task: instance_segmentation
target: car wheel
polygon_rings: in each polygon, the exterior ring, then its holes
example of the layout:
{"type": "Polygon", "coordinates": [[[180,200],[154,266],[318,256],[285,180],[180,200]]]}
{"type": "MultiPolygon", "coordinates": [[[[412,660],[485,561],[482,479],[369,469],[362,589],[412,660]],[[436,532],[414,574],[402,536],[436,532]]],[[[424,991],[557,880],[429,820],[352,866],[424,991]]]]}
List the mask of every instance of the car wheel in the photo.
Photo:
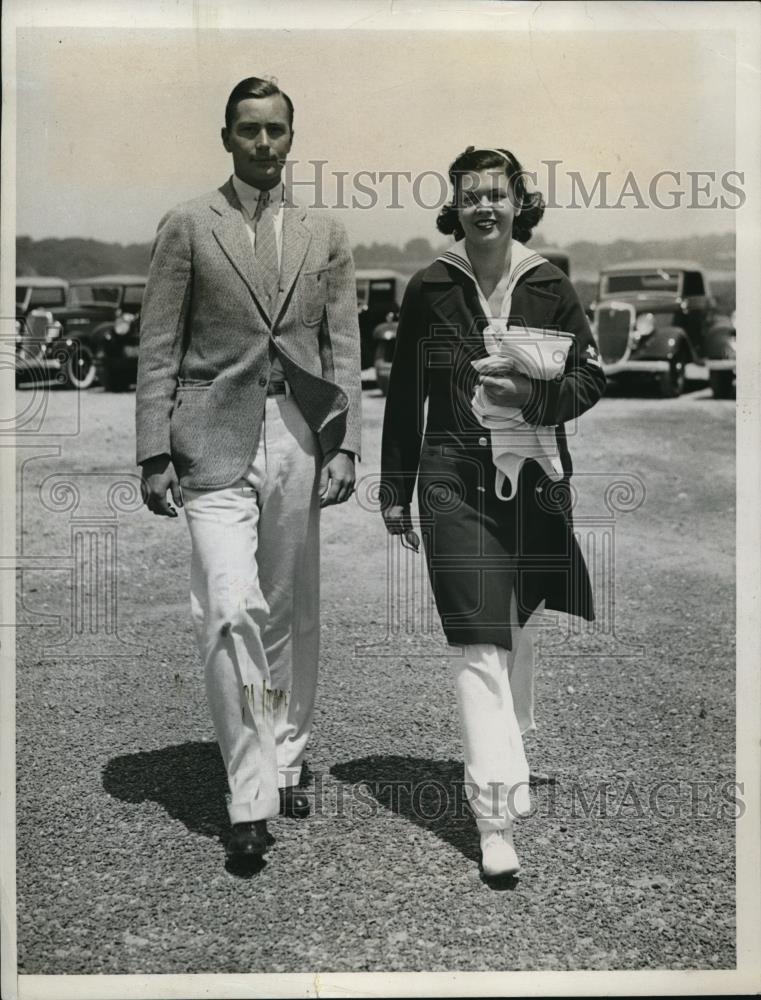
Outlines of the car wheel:
{"type": "Polygon", "coordinates": [[[734,372],[728,371],[711,371],[709,374],[709,382],[714,398],[721,399],[735,398],[734,372]]]}
{"type": "Polygon", "coordinates": [[[69,353],[65,368],[66,383],[73,388],[80,390],[89,388],[96,381],[96,370],[93,357],[89,349],[83,345],[69,353]]]}
{"type": "Polygon", "coordinates": [[[683,354],[678,354],[669,361],[669,369],[659,375],[659,387],[661,398],[675,398],[680,396],[684,390],[685,384],[685,358],[683,354]]]}

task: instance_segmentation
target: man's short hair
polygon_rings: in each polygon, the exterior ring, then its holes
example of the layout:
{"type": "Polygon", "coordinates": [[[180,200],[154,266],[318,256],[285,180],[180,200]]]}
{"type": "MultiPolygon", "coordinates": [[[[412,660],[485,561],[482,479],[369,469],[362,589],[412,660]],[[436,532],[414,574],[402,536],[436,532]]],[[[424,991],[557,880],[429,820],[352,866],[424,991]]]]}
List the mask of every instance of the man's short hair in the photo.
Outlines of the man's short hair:
{"type": "Polygon", "coordinates": [[[228,99],[225,110],[225,125],[229,130],[232,126],[238,102],[250,98],[261,98],[278,95],[282,96],[288,109],[289,125],[291,132],[293,128],[294,108],[291,99],[278,86],[274,81],[256,77],[249,77],[239,82],[233,89],[228,99]]]}

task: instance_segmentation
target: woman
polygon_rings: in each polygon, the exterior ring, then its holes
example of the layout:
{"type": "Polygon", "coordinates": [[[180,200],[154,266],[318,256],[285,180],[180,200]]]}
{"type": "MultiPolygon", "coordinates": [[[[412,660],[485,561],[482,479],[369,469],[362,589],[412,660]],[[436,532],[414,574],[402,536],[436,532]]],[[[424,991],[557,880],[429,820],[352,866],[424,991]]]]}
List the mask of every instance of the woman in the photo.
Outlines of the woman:
{"type": "Polygon", "coordinates": [[[383,514],[388,532],[412,539],[410,505],[416,481],[421,528],[433,593],[448,643],[461,649],[455,663],[455,685],[464,746],[466,786],[479,831],[485,876],[516,875],[520,867],[513,843],[513,819],[529,812],[528,769],[521,734],[533,726],[532,655],[525,622],[540,605],[591,620],[594,616],[588,573],[572,532],[569,480],[572,469],[563,423],[589,409],[603,394],[605,381],[591,332],[570,280],[557,268],[524,246],[545,211],[541,194],[527,191],[521,165],[508,150],[468,148],[449,168],[454,197],[438,216],[437,229],[456,238],[456,245],[411,279],[402,306],[384,421],[382,450],[383,514]],[[521,368],[504,357],[496,366],[486,358],[523,341],[533,347],[546,330],[555,331],[563,347],[559,375],[550,379],[539,363],[521,368]],[[542,444],[529,459],[511,457],[512,482],[507,482],[495,463],[502,452],[521,451],[527,432],[542,444]],[[515,414],[512,435],[487,429],[483,412],[515,414]],[[428,414],[424,430],[423,406],[428,399],[428,414]]]}

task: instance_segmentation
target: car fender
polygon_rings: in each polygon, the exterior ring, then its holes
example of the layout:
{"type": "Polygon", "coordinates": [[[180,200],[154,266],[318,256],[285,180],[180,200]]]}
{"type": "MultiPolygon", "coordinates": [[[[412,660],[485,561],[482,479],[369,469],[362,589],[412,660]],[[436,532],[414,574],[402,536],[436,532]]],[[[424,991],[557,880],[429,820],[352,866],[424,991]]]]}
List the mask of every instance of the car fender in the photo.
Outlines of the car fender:
{"type": "Polygon", "coordinates": [[[652,359],[670,360],[676,356],[681,349],[685,348],[691,359],[693,353],[684,330],[679,327],[665,327],[655,331],[638,349],[632,353],[632,357],[639,360],[652,359]]]}
{"type": "Polygon", "coordinates": [[[89,326],[75,325],[71,328],[65,326],[62,337],[65,342],[69,341],[93,349],[96,333],[101,328],[107,324],[101,323],[89,326]]]}
{"type": "Polygon", "coordinates": [[[734,359],[736,355],[734,341],[736,334],[735,328],[728,317],[718,317],[706,332],[705,339],[706,359],[734,359]]]}
{"type": "Polygon", "coordinates": [[[87,341],[95,348],[99,347],[104,341],[108,332],[113,331],[113,321],[107,321],[96,325],[91,328],[86,335],[87,341]]]}

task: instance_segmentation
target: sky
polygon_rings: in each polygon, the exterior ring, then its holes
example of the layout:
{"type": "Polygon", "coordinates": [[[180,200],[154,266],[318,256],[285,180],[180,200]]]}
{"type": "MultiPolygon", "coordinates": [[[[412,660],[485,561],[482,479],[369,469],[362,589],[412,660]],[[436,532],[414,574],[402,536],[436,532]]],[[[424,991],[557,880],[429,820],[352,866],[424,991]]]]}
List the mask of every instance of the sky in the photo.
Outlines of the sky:
{"type": "Polygon", "coordinates": [[[440,243],[434,222],[448,165],[468,144],[511,148],[546,195],[554,175],[554,198],[539,231],[543,242],[565,245],[576,240],[657,239],[733,230],[732,207],[741,198],[726,185],[742,186],[727,172],[744,169],[735,159],[734,41],[731,32],[640,30],[616,31],[468,30],[465,18],[459,31],[284,30],[57,28],[23,28],[17,36],[17,232],[34,238],[80,236],[124,243],[149,241],[167,208],[219,186],[232,170],[219,136],[227,94],[238,80],[249,75],[274,76],[296,104],[293,177],[301,182],[295,196],[307,204],[315,200],[317,169],[322,181],[322,201],[338,210],[353,242],[404,242],[419,235],[440,243]],[[592,192],[600,171],[607,173],[607,204],[584,208],[579,188],[572,208],[571,172],[592,192]],[[391,179],[376,176],[381,172],[399,172],[396,199],[391,179]],[[337,197],[335,173],[344,173],[342,200],[337,197]],[[715,176],[691,179],[687,172],[708,171],[715,176]],[[327,161],[318,169],[308,161],[327,161]]]}

